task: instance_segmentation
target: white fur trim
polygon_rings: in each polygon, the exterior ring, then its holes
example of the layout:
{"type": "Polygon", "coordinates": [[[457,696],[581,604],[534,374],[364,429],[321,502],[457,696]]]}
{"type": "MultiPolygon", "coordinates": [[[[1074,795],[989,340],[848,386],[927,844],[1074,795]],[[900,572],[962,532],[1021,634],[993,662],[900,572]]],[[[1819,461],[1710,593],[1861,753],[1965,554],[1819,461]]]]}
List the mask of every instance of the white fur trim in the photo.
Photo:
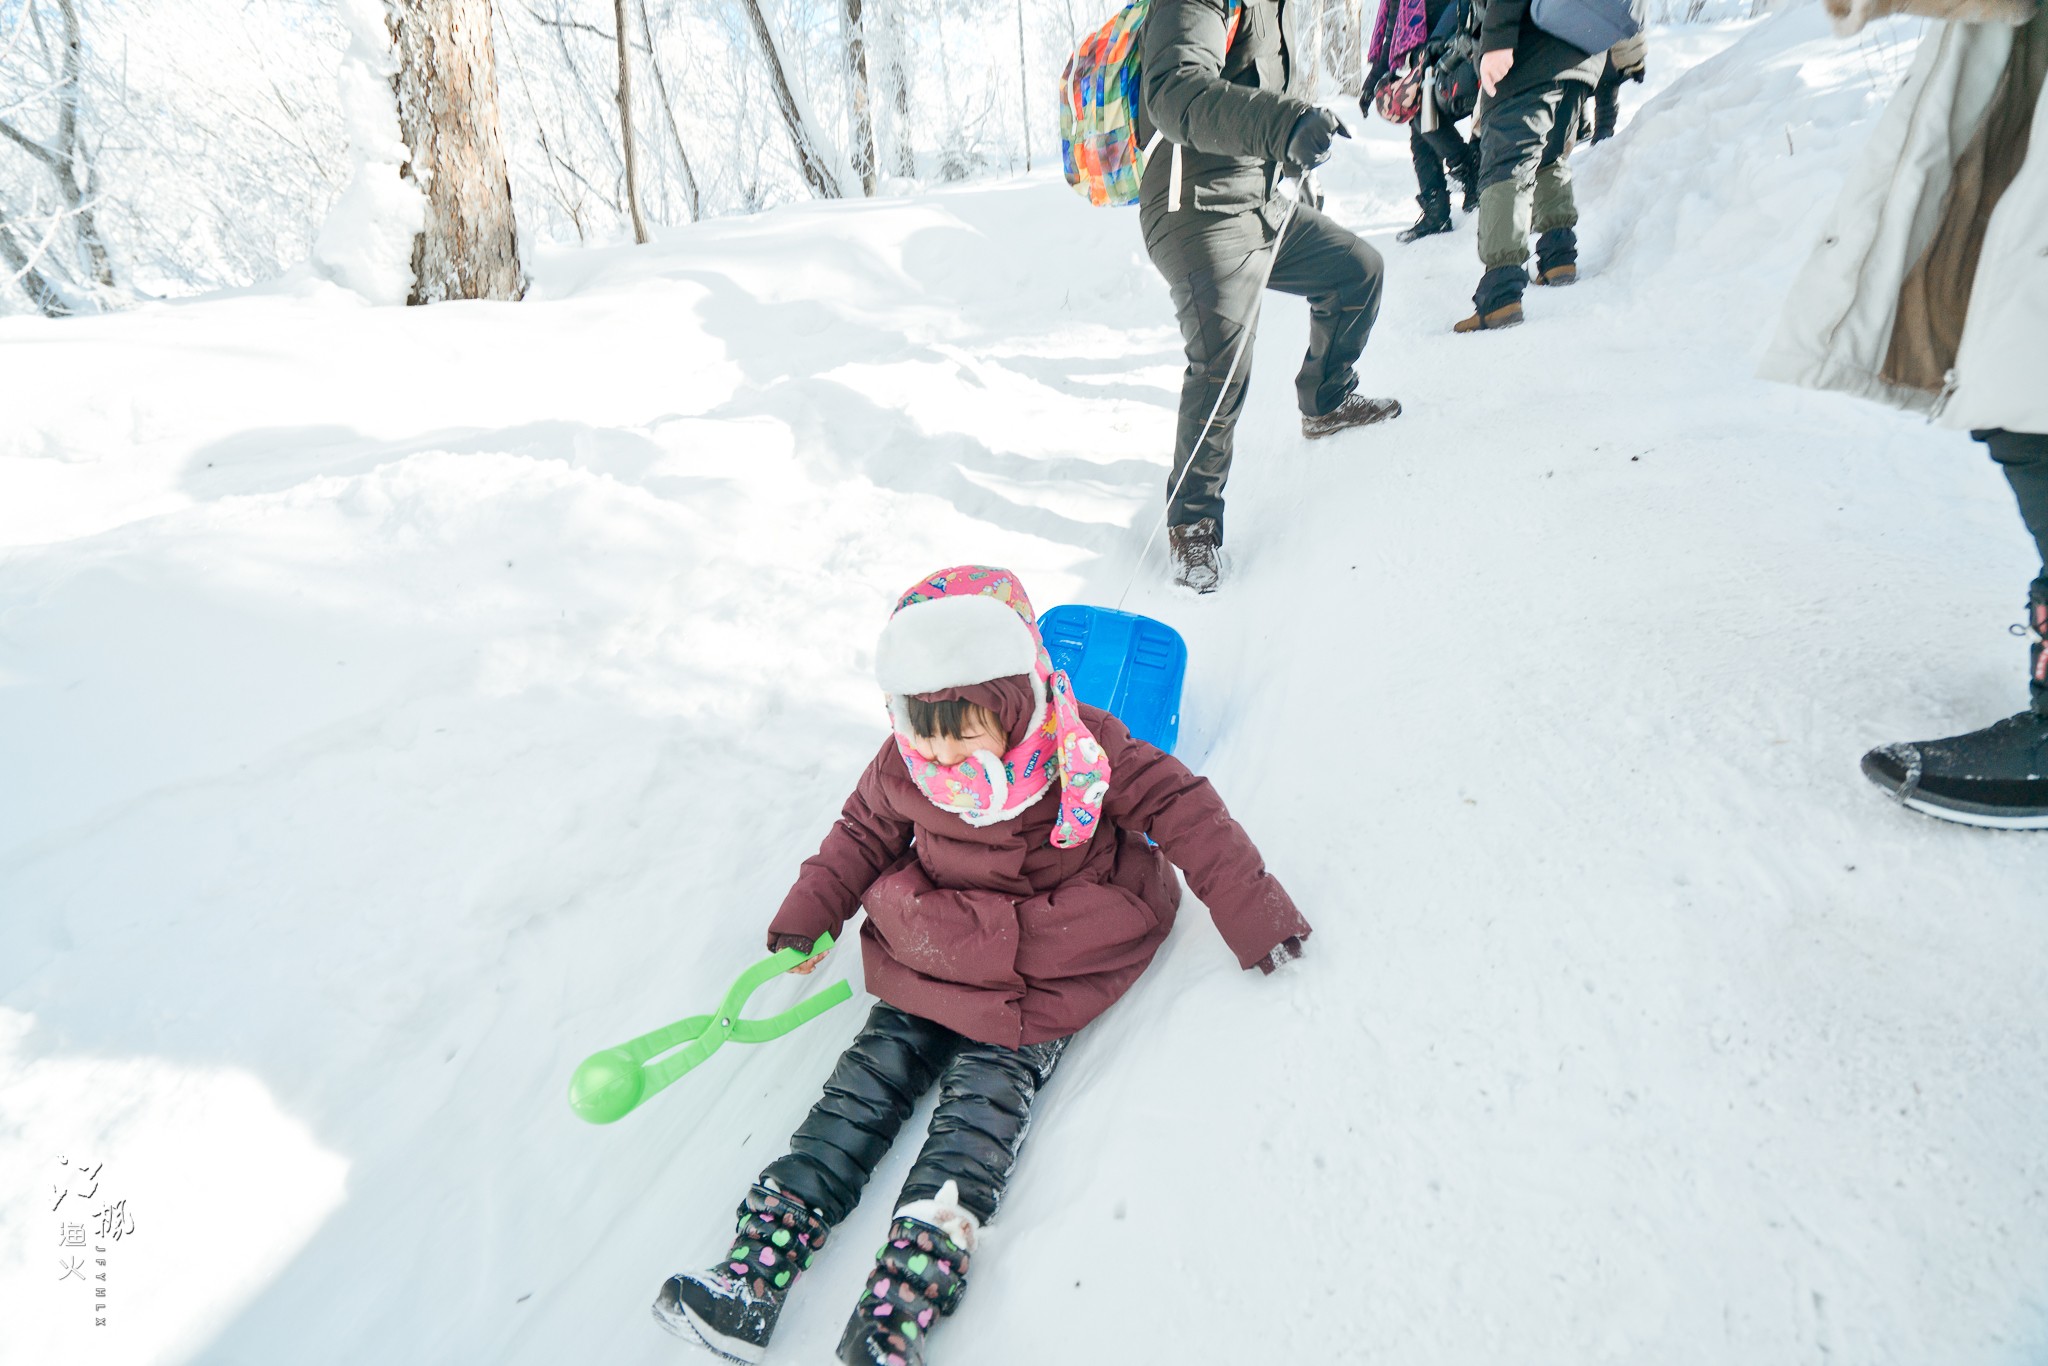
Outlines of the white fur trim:
{"type": "Polygon", "coordinates": [[[977,684],[1012,675],[1035,673],[1037,646],[1029,628],[1013,607],[990,596],[976,595],[934,599],[898,610],[883,630],[876,651],[876,678],[885,694],[919,694],[977,684]]]}
{"type": "Polygon", "coordinates": [[[894,1217],[915,1219],[940,1230],[965,1252],[972,1252],[978,1239],[979,1223],[975,1216],[960,1205],[957,1182],[948,1179],[934,1198],[909,1203],[896,1211],[894,1217]]]}

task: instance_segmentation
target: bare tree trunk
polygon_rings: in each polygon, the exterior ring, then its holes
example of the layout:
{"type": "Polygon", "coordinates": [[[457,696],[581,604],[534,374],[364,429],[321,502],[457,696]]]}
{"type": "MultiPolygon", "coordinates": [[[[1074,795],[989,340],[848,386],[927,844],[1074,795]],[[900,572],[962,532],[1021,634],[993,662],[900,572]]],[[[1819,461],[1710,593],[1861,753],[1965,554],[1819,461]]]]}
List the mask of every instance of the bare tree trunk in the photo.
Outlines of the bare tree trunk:
{"type": "Polygon", "coordinates": [[[900,15],[894,10],[895,0],[886,0],[884,26],[888,31],[889,62],[896,118],[895,122],[897,175],[909,179],[917,175],[912,132],[909,84],[904,54],[904,36],[900,15]]]}
{"type": "Polygon", "coordinates": [[[853,120],[855,169],[861,180],[864,194],[871,197],[875,194],[878,162],[871,109],[871,89],[863,27],[863,0],[845,0],[845,16],[847,51],[853,120]]]}
{"type": "Polygon", "coordinates": [[[637,164],[632,116],[631,87],[631,67],[626,0],[615,0],[615,10],[618,69],[617,99],[624,161],[627,202],[637,244],[647,244],[650,239],[640,205],[637,164]]]}
{"type": "Polygon", "coordinates": [[[810,131],[787,80],[780,55],[757,0],[743,0],[743,7],[760,44],[778,106],[783,117],[802,173],[815,196],[821,198],[840,198],[842,192],[832,171],[813,142],[810,131]]]}
{"type": "MultiPolygon", "coordinates": [[[[79,118],[82,97],[83,59],[82,32],[74,0],[57,0],[64,31],[58,77],[50,91],[57,103],[57,125],[55,147],[48,146],[0,118],[0,134],[45,167],[53,182],[90,281],[105,291],[117,287],[110,257],[94,215],[100,185],[94,160],[80,135],[79,118]]],[[[24,264],[12,262],[12,270],[21,271],[24,264]]],[[[31,5],[28,16],[34,21],[37,12],[31,5]]],[[[16,251],[23,251],[10,233],[16,251]]],[[[48,278],[33,272],[47,286],[48,278]]],[[[43,37],[39,22],[34,30],[43,37]]],[[[24,250],[21,262],[30,260],[24,250]]],[[[22,275],[25,287],[30,276],[22,275]]]]}
{"type": "Polygon", "coordinates": [[[1363,89],[1363,48],[1366,37],[1363,28],[1362,0],[1342,0],[1343,38],[1340,55],[1340,88],[1343,93],[1355,97],[1361,94],[1363,89]]]}
{"type": "Polygon", "coordinates": [[[499,126],[490,0],[388,0],[388,21],[399,66],[394,83],[400,135],[411,157],[400,173],[420,188],[427,204],[425,227],[414,242],[412,305],[459,298],[517,299],[523,291],[512,200],[499,126]]]}
{"type": "Polygon", "coordinates": [[[112,289],[115,284],[110,258],[98,229],[92,208],[98,193],[97,170],[78,135],[78,118],[83,67],[81,30],[74,0],[57,0],[64,25],[64,83],[60,93],[58,154],[66,161],[57,178],[74,221],[78,238],[89,259],[92,277],[103,288],[112,289]]]}
{"type": "Polygon", "coordinates": [[[5,264],[39,311],[52,318],[69,316],[73,310],[62,294],[36,267],[36,261],[23,246],[4,216],[0,216],[0,262],[5,264]]]}
{"type": "Polygon", "coordinates": [[[637,0],[642,27],[648,46],[649,59],[668,128],[675,146],[685,184],[687,210],[693,223],[701,218],[701,198],[700,191],[676,122],[653,29],[648,17],[645,0],[637,0]]]}
{"type": "Polygon", "coordinates": [[[1031,170],[1031,131],[1028,92],[1028,64],[1026,47],[1023,0],[1017,0],[1016,6],[1020,80],[1020,98],[1025,166],[1027,172],[1031,170]]]}

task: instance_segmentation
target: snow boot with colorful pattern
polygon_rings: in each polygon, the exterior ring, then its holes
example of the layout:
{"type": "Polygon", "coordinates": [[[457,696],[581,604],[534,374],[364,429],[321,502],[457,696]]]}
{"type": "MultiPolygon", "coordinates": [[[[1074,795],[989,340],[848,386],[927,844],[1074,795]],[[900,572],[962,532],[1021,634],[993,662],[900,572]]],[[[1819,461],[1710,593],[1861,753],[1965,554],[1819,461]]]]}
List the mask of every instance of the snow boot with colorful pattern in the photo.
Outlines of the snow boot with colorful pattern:
{"type": "Polygon", "coordinates": [[[664,1283],[653,1306],[654,1317],[670,1331],[732,1361],[755,1364],[761,1360],[789,1291],[827,1240],[830,1228],[817,1213],[789,1194],[765,1185],[752,1187],[737,1211],[738,1223],[732,1247],[725,1261],[704,1272],[676,1274],[664,1283]]]}
{"type": "Polygon", "coordinates": [[[937,1318],[953,1313],[964,1290],[974,1226],[970,1217],[965,1230],[949,1219],[934,1223],[899,1210],[860,1301],[845,1328],[838,1347],[838,1359],[847,1366],[923,1366],[929,1334],[937,1318]]]}

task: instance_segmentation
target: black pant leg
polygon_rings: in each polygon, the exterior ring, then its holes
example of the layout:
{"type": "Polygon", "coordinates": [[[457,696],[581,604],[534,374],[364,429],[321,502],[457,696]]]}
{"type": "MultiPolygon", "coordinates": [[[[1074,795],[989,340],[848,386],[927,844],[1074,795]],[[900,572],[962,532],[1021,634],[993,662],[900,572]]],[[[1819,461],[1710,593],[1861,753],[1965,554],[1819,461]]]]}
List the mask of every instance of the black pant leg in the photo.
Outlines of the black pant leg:
{"type": "Polygon", "coordinates": [[[1268,287],[1306,298],[1311,313],[1310,343],[1296,382],[1299,409],[1308,416],[1334,411],[1358,387],[1355,366],[1368,341],[1381,304],[1384,270],[1382,256],[1369,244],[1322,213],[1298,205],[1279,247],[1268,287]]]}
{"type": "Polygon", "coordinates": [[[1596,143],[1613,136],[1618,126],[1618,97],[1621,80],[1610,68],[1602,77],[1594,91],[1594,128],[1592,140],[1596,143]]]}
{"type": "Polygon", "coordinates": [[[933,1197],[948,1180],[956,1181],[961,1202],[983,1225],[993,1219],[1016,1164],[1039,1089],[1048,1081],[1072,1036],[1015,1050],[972,1042],[963,1045],[941,1077],[941,1099],[933,1115],[927,1139],[906,1181],[897,1206],[933,1197]]]}
{"type": "Polygon", "coordinates": [[[1409,124],[1411,160],[1416,176],[1420,197],[1425,211],[1433,205],[1448,202],[1448,187],[1445,171],[1444,157],[1432,135],[1425,135],[1421,128],[1419,116],[1409,124]]]}
{"type": "Polygon", "coordinates": [[[962,1042],[961,1036],[937,1024],[878,1002],[860,1034],[840,1057],[825,1085],[823,1095],[792,1137],[790,1153],[767,1166],[761,1177],[817,1209],[828,1224],[839,1224],[858,1203],[864,1185],[895,1139],[905,1119],[962,1042]]]}
{"type": "Polygon", "coordinates": [[[1148,254],[1167,281],[1183,336],[1187,360],[1177,423],[1174,466],[1169,479],[1168,523],[1178,526],[1213,517],[1222,530],[1224,511],[1223,491],[1232,461],[1235,425],[1242,407],[1261,300],[1261,285],[1272,239],[1259,211],[1224,215],[1184,209],[1172,215],[1147,243],[1148,254]],[[1206,424],[1207,435],[1195,449],[1206,424]]]}
{"type": "MultiPolygon", "coordinates": [[[[2029,589],[2029,604],[2048,604],[2048,434],[2022,433],[1995,429],[1971,433],[1986,444],[1990,454],[2001,466],[2016,497],[2023,522],[2034,539],[2043,565],[2029,589]]],[[[2048,715],[2048,678],[2036,676],[2031,684],[2033,710],[2048,715]]],[[[2042,654],[2036,662],[2048,661],[2048,654],[2042,654]]]]}

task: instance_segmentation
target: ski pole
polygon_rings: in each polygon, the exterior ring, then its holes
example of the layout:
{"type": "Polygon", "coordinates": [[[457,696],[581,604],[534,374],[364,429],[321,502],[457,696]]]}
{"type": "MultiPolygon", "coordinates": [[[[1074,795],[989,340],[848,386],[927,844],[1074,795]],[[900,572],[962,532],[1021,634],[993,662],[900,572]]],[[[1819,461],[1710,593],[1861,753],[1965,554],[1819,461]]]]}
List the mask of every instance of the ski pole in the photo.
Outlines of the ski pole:
{"type": "MultiPolygon", "coordinates": [[[[1121,609],[1149,552],[1168,516],[1180,489],[1200,453],[1234,379],[1253,328],[1248,325],[1240,330],[1223,384],[1197,438],[1170,490],[1166,505],[1152,529],[1116,602],[1117,609],[1121,609]]],[[[1271,245],[1268,262],[1261,276],[1258,294],[1263,295],[1275,266],[1282,241],[1299,203],[1299,198],[1290,198],[1271,245]]]]}
{"type": "Polygon", "coordinates": [[[569,1105],[581,1118],[593,1123],[612,1123],[710,1057],[724,1042],[761,1043],[783,1036],[851,997],[853,989],[845,978],[779,1014],[757,1019],[740,1018],[746,1000],[766,982],[833,946],[832,935],[824,934],[807,951],[794,947],[785,948],[743,971],[712,1013],[689,1017],[587,1057],[574,1072],[569,1087],[569,1105]]]}

